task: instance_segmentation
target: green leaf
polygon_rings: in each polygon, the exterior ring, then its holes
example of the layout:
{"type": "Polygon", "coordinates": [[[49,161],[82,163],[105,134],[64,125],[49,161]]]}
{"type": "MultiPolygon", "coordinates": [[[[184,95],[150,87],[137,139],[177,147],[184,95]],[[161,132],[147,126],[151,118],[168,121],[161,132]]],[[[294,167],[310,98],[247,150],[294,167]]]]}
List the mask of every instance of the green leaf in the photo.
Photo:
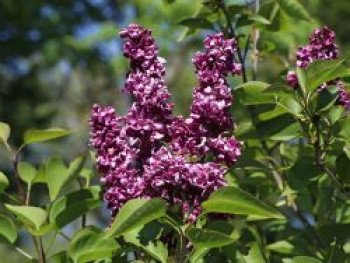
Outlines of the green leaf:
{"type": "Polygon", "coordinates": [[[301,89],[305,94],[306,91],[307,81],[307,77],[306,72],[304,68],[297,67],[296,70],[297,77],[299,85],[300,85],[301,89]]]}
{"type": "Polygon", "coordinates": [[[59,229],[63,227],[69,223],[73,221],[87,212],[97,208],[101,204],[100,195],[101,190],[99,186],[95,186],[90,188],[77,191],[66,195],[61,197],[54,202],[50,210],[49,215],[49,221],[53,224],[59,229]]]}
{"type": "Polygon", "coordinates": [[[41,130],[29,130],[25,132],[24,137],[24,144],[29,144],[41,142],[51,140],[58,138],[63,137],[69,134],[71,132],[70,131],[58,128],[51,128],[53,129],[41,130]]]}
{"type": "Polygon", "coordinates": [[[317,100],[316,110],[319,111],[325,111],[327,110],[334,105],[339,95],[339,89],[336,87],[327,87],[327,89],[325,89],[318,93],[317,100]]]}
{"type": "Polygon", "coordinates": [[[10,243],[14,243],[16,241],[17,237],[17,229],[13,221],[8,217],[4,215],[0,215],[0,235],[7,239],[10,243]]]}
{"type": "Polygon", "coordinates": [[[37,171],[34,166],[26,162],[20,162],[18,165],[18,171],[20,178],[28,184],[31,184],[34,178],[36,177],[37,171]]]}
{"type": "Polygon", "coordinates": [[[268,249],[272,251],[284,254],[292,254],[295,249],[295,246],[289,242],[284,240],[282,241],[278,241],[267,246],[267,250],[268,249]]]}
{"type": "Polygon", "coordinates": [[[282,9],[290,16],[298,20],[300,19],[303,20],[307,21],[311,21],[311,19],[310,15],[301,3],[297,0],[279,0],[279,3],[282,9]]]}
{"type": "Polygon", "coordinates": [[[234,4],[232,4],[227,6],[227,11],[230,17],[234,17],[235,15],[244,14],[248,14],[250,11],[248,7],[244,5],[234,4]]]}
{"type": "Polygon", "coordinates": [[[334,124],[341,118],[344,111],[344,107],[340,105],[335,105],[337,106],[332,107],[328,114],[328,119],[329,119],[331,124],[334,124]]]}
{"type": "Polygon", "coordinates": [[[80,156],[78,157],[70,163],[67,173],[68,173],[68,178],[72,179],[73,178],[77,177],[83,168],[86,160],[86,156],[80,156]]]}
{"type": "Polygon", "coordinates": [[[343,65],[344,60],[317,60],[312,63],[305,69],[306,75],[306,91],[313,91],[321,85],[325,83],[340,77],[345,77],[350,75],[350,71],[343,65]]]}
{"type": "Polygon", "coordinates": [[[19,220],[25,224],[35,228],[37,230],[39,230],[41,226],[45,223],[47,216],[47,215],[46,211],[41,208],[37,207],[29,206],[17,206],[6,204],[5,203],[5,207],[18,217],[19,220]]]}
{"type": "Polygon", "coordinates": [[[349,170],[350,164],[350,160],[346,154],[344,153],[343,153],[339,155],[336,160],[336,169],[337,173],[343,182],[350,182],[350,168],[349,170]]]}
{"type": "Polygon", "coordinates": [[[267,19],[264,17],[260,15],[254,14],[253,14],[249,16],[249,20],[251,20],[257,22],[258,24],[269,25],[272,23],[267,19]]]}
{"type": "Polygon", "coordinates": [[[39,167],[36,175],[33,181],[33,185],[35,183],[47,183],[47,163],[42,163],[39,167]]]}
{"type": "Polygon", "coordinates": [[[183,26],[185,26],[189,28],[196,29],[213,29],[213,25],[207,20],[203,18],[197,17],[192,17],[190,18],[186,18],[180,21],[179,24],[183,26]]]}
{"type": "Polygon", "coordinates": [[[350,141],[350,118],[347,118],[347,119],[340,121],[339,122],[340,129],[339,134],[340,135],[343,137],[344,137],[345,140],[350,141]]]}
{"type": "Polygon", "coordinates": [[[236,96],[241,97],[245,105],[270,104],[275,104],[275,96],[270,94],[264,93],[270,85],[266,83],[258,81],[252,81],[240,85],[236,87],[234,91],[236,96]]]}
{"type": "Polygon", "coordinates": [[[298,102],[293,98],[289,97],[282,97],[277,103],[278,106],[286,110],[291,113],[291,114],[295,116],[299,116],[302,110],[302,108],[298,102]]]}
{"type": "Polygon", "coordinates": [[[141,226],[158,218],[162,217],[166,215],[166,204],[162,199],[156,198],[151,200],[141,199],[134,199],[127,202],[120,210],[110,228],[106,234],[107,237],[114,236],[116,237],[141,226]]]}
{"type": "Polygon", "coordinates": [[[297,256],[292,259],[292,263],[322,263],[321,261],[315,258],[310,257],[306,256],[297,256]]]}
{"type": "Polygon", "coordinates": [[[212,194],[208,200],[201,205],[206,213],[221,213],[236,214],[247,215],[249,220],[255,220],[275,218],[276,219],[283,219],[284,217],[279,211],[272,207],[262,202],[250,194],[237,187],[231,186],[221,188],[212,194]]]}
{"type": "Polygon", "coordinates": [[[301,129],[300,125],[296,122],[294,118],[288,114],[283,114],[271,119],[264,121],[259,122],[256,126],[257,131],[260,137],[260,138],[281,141],[287,141],[301,136],[301,129]]]}
{"type": "Polygon", "coordinates": [[[119,244],[113,239],[106,239],[103,234],[95,228],[85,228],[78,232],[73,238],[68,249],[68,254],[72,259],[74,263],[80,263],[89,262],[97,260],[107,259],[111,258],[114,252],[120,248],[119,244]]]}
{"type": "Polygon", "coordinates": [[[39,229],[28,229],[29,232],[33,235],[38,236],[42,236],[46,234],[50,231],[54,229],[54,226],[52,224],[48,223],[44,223],[39,229]]]}
{"type": "Polygon", "coordinates": [[[244,89],[252,89],[260,91],[266,90],[269,86],[270,88],[270,84],[264,82],[258,81],[251,81],[238,85],[235,89],[235,90],[244,89]]]}
{"type": "Polygon", "coordinates": [[[192,263],[204,263],[203,258],[210,250],[210,248],[203,248],[199,249],[194,249],[191,254],[189,258],[189,262],[192,263]]]}
{"type": "Polygon", "coordinates": [[[49,191],[50,200],[52,201],[55,200],[59,193],[61,189],[68,180],[69,178],[68,170],[60,157],[52,157],[48,162],[46,168],[46,180],[48,185],[49,191]]]}
{"type": "Polygon", "coordinates": [[[1,122],[0,123],[0,143],[8,144],[7,143],[7,141],[10,135],[11,129],[10,131],[10,126],[8,124],[1,122]]]}
{"type": "Polygon", "coordinates": [[[189,229],[186,233],[187,236],[196,249],[212,248],[225,246],[230,244],[234,242],[235,240],[234,238],[230,236],[214,230],[203,229],[195,228],[194,227],[189,229]]]}
{"type": "Polygon", "coordinates": [[[5,174],[4,173],[0,171],[0,193],[3,193],[9,185],[9,181],[5,174]]]}
{"type": "Polygon", "coordinates": [[[67,254],[66,251],[61,251],[59,252],[54,254],[48,257],[49,261],[48,262],[52,263],[56,263],[69,262],[69,259],[67,254]]]}
{"type": "Polygon", "coordinates": [[[248,254],[249,255],[243,256],[246,261],[246,262],[253,263],[267,263],[266,257],[265,256],[260,246],[257,242],[254,242],[250,243],[250,248],[248,254]]]}
{"type": "Polygon", "coordinates": [[[162,263],[166,263],[168,258],[168,251],[166,246],[160,241],[157,239],[160,237],[159,235],[151,239],[146,237],[143,237],[147,235],[146,231],[152,231],[150,224],[147,224],[139,228],[133,230],[123,235],[125,241],[129,243],[131,243],[141,248],[149,255],[155,259],[156,259],[162,263]]]}

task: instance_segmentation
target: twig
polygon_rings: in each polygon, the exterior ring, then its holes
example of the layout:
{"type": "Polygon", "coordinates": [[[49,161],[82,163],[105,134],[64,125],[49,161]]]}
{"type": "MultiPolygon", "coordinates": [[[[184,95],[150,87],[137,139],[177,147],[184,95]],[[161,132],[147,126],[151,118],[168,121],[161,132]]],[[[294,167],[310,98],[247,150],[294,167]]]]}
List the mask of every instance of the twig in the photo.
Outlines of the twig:
{"type": "MultiPolygon", "coordinates": [[[[227,9],[223,0],[220,3],[220,9],[222,10],[225,17],[227,24],[227,28],[229,29],[229,33],[228,31],[230,37],[238,39],[236,35],[235,30],[231,22],[227,9]]],[[[239,62],[241,63],[242,67],[242,80],[244,83],[247,82],[247,78],[245,65],[245,61],[240,48],[238,44],[237,47],[237,51],[239,62]]]]}

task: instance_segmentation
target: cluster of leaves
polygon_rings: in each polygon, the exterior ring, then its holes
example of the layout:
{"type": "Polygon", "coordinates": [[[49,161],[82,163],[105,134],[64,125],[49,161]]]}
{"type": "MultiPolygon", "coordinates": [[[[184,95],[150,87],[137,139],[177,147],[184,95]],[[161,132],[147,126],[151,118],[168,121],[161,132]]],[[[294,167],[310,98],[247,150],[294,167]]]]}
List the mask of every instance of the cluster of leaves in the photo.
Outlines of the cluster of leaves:
{"type": "Polygon", "coordinates": [[[280,31],[282,18],[286,16],[311,22],[309,14],[297,0],[274,0],[242,4],[237,1],[205,0],[199,11],[192,16],[179,22],[186,27],[182,39],[187,37],[199,30],[211,30],[224,31],[228,37],[238,37],[240,44],[238,59],[243,65],[242,82],[232,90],[235,98],[234,113],[237,125],[235,133],[240,140],[244,142],[243,154],[236,166],[226,176],[228,185],[216,191],[203,205],[203,212],[195,224],[184,224],[176,213],[161,199],[136,199],[124,204],[109,228],[87,225],[86,216],[102,205],[99,185],[93,185],[94,172],[91,168],[95,160],[87,155],[78,157],[67,166],[60,157],[51,157],[37,167],[21,160],[22,150],[29,145],[67,136],[69,132],[61,129],[33,130],[25,133],[22,146],[15,152],[8,143],[10,128],[6,123],[0,123],[0,140],[13,165],[13,176],[17,190],[14,194],[9,191],[9,177],[0,172],[0,193],[1,199],[0,222],[0,236],[30,261],[49,262],[245,262],[290,262],[294,263],[319,262],[346,262],[350,256],[350,211],[349,207],[350,161],[350,117],[342,106],[336,105],[339,92],[331,87],[322,92],[318,92],[319,85],[341,77],[346,84],[350,72],[342,60],[315,62],[305,69],[296,69],[301,88],[295,91],[280,83],[272,85],[258,80],[260,52],[269,52],[271,45],[258,44],[259,38],[273,40],[270,33],[280,31]],[[32,238],[37,254],[32,255],[19,246],[18,235],[20,229],[26,231],[32,238]],[[33,198],[33,187],[38,184],[45,185],[48,194],[39,201],[33,198]],[[81,220],[81,228],[70,237],[67,226],[75,223],[81,220]]]}

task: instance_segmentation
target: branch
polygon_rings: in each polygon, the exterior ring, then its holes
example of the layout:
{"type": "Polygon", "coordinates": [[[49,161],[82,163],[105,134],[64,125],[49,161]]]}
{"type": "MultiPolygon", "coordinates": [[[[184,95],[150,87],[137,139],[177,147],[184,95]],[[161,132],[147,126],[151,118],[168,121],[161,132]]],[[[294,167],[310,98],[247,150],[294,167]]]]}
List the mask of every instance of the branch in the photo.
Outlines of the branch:
{"type": "MultiPolygon", "coordinates": [[[[228,33],[231,38],[236,38],[238,42],[238,39],[236,35],[235,30],[231,22],[227,9],[223,0],[220,3],[219,8],[222,10],[225,17],[227,23],[227,27],[229,30],[229,32],[228,33]]],[[[238,43],[237,48],[238,59],[242,66],[242,79],[243,83],[247,82],[247,78],[245,64],[245,60],[243,56],[240,48],[238,43]]]]}

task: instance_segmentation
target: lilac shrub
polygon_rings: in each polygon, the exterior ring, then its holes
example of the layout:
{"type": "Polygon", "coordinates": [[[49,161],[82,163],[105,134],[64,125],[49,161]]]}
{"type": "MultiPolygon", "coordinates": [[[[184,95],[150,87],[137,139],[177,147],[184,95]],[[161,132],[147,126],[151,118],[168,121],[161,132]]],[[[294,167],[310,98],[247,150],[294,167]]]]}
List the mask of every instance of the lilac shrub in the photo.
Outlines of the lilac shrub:
{"type": "MultiPolygon", "coordinates": [[[[305,68],[309,66],[313,62],[319,60],[334,60],[339,58],[339,49],[336,43],[336,33],[327,27],[321,28],[315,28],[313,34],[309,38],[309,43],[306,45],[299,48],[296,54],[296,67],[305,68]]],[[[339,90],[338,104],[343,106],[347,109],[350,109],[350,94],[344,89],[343,84],[341,80],[336,79],[327,83],[325,83],[319,87],[319,91],[327,87],[327,85],[336,85],[339,90]]],[[[288,71],[286,79],[288,84],[294,89],[298,89],[299,85],[296,73],[295,71],[288,71]]]]}
{"type": "Polygon", "coordinates": [[[237,46],[236,39],[225,39],[222,33],[209,36],[204,41],[205,50],[196,54],[193,60],[199,85],[193,91],[193,101],[190,111],[189,117],[174,116],[172,112],[173,104],[169,102],[170,95],[164,80],[165,70],[164,66],[165,60],[158,56],[158,47],[149,29],[145,29],[134,23],[119,33],[124,42],[123,49],[124,56],[130,60],[130,70],[127,75],[124,91],[133,98],[133,102],[125,116],[118,116],[112,107],[93,106],[90,119],[91,133],[90,143],[96,150],[98,170],[102,176],[101,180],[105,185],[104,198],[114,217],[122,206],[130,199],[162,197],[171,206],[180,206],[184,219],[188,222],[194,222],[202,211],[201,204],[214,191],[225,184],[224,176],[229,167],[233,166],[241,154],[241,142],[237,141],[233,135],[234,123],[230,111],[233,102],[233,98],[226,79],[229,74],[240,74],[241,64],[236,62],[234,56],[237,46]]]}

